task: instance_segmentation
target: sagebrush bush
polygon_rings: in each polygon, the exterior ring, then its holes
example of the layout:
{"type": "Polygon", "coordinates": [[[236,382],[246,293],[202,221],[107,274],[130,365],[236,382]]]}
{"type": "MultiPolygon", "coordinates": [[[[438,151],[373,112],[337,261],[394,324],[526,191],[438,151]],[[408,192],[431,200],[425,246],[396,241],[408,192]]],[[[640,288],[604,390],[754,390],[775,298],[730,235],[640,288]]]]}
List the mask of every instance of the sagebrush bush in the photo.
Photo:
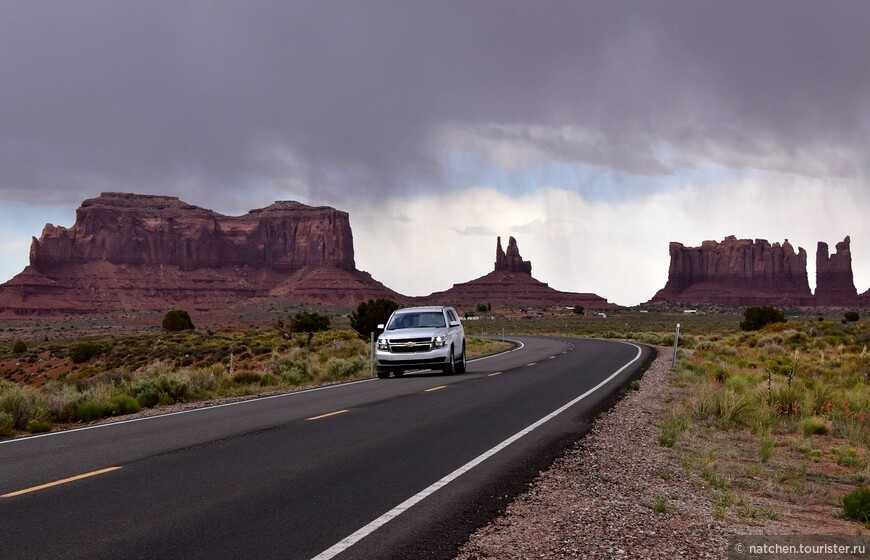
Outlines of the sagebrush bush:
{"type": "Polygon", "coordinates": [[[50,432],[54,428],[50,421],[38,419],[32,419],[27,423],[26,429],[29,433],[34,434],[50,432]]]}
{"type": "Polygon", "coordinates": [[[79,404],[76,412],[78,420],[82,422],[89,422],[103,418],[111,414],[108,404],[92,399],[88,399],[79,404]]]}
{"type": "Polygon", "coordinates": [[[13,421],[11,415],[4,411],[0,411],[0,437],[9,437],[14,436],[16,432],[13,421]]]}
{"type": "Polygon", "coordinates": [[[86,362],[99,355],[102,351],[101,346],[95,342],[88,341],[76,344],[69,349],[69,356],[73,363],[79,364],[86,362]]]}
{"type": "Polygon", "coordinates": [[[860,487],[844,496],[841,501],[844,515],[846,518],[866,523],[870,522],[870,488],[864,487],[860,487]]]}

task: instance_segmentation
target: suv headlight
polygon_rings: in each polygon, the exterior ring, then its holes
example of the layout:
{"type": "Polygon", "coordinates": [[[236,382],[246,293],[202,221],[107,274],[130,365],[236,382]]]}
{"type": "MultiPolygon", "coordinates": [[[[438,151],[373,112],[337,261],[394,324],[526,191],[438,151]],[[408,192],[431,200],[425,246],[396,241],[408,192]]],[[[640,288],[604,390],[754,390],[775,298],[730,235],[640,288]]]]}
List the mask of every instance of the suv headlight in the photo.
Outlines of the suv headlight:
{"type": "Polygon", "coordinates": [[[376,343],[377,347],[378,350],[389,351],[389,344],[387,340],[385,339],[381,339],[379,338],[376,343]]]}
{"type": "Polygon", "coordinates": [[[435,337],[434,342],[434,347],[439,348],[445,347],[447,343],[447,337],[444,335],[440,335],[435,337]]]}

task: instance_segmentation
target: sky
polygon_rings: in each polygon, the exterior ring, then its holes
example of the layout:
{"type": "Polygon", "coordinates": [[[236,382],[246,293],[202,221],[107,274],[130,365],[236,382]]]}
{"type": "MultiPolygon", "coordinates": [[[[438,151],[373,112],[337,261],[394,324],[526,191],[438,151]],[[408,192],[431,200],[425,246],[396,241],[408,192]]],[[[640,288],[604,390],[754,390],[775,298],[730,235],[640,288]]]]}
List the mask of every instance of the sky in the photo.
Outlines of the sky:
{"type": "Polygon", "coordinates": [[[0,283],[27,266],[30,244],[47,223],[71,227],[80,202],[106,191],[169,195],[232,216],[285,199],[335,207],[350,213],[357,267],[402,294],[427,295],[492,271],[497,236],[514,236],[535,277],[562,291],[593,292],[623,306],[647,301],[666,283],[671,240],[690,246],[731,236],[790,243],[807,249],[810,287],[814,287],[816,242],[834,245],[849,234],[857,291],[870,289],[870,227],[866,218],[870,194],[870,3],[860,0],[601,1],[285,1],[157,0],[146,2],[4,0],[0,12],[0,283]]]}

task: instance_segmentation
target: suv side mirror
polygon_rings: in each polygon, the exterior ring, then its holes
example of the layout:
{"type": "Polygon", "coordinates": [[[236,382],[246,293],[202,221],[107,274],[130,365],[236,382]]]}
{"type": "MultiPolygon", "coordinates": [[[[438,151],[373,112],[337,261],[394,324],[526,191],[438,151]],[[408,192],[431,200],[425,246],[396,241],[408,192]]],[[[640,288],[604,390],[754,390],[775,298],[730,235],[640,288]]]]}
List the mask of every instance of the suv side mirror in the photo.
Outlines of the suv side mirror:
{"type": "Polygon", "coordinates": [[[450,321],[449,326],[452,327],[457,327],[461,325],[460,321],[450,321]]]}

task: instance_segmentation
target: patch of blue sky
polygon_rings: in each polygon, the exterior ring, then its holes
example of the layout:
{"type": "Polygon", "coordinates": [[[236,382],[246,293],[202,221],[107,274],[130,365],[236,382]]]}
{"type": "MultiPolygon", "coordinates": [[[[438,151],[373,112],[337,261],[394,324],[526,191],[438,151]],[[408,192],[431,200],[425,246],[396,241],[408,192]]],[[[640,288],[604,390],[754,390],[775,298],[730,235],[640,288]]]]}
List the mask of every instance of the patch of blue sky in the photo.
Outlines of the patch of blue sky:
{"type": "Polygon", "coordinates": [[[734,170],[710,165],[676,168],[673,173],[665,175],[638,175],[586,164],[539,159],[530,165],[514,168],[496,165],[491,159],[480,157],[470,153],[453,153],[446,161],[445,174],[447,182],[452,188],[466,188],[470,186],[488,186],[514,196],[535,192],[543,187],[556,187],[580,193],[590,201],[617,202],[627,197],[638,198],[657,193],[679,190],[689,184],[699,186],[719,183],[737,175],[734,170]]]}

